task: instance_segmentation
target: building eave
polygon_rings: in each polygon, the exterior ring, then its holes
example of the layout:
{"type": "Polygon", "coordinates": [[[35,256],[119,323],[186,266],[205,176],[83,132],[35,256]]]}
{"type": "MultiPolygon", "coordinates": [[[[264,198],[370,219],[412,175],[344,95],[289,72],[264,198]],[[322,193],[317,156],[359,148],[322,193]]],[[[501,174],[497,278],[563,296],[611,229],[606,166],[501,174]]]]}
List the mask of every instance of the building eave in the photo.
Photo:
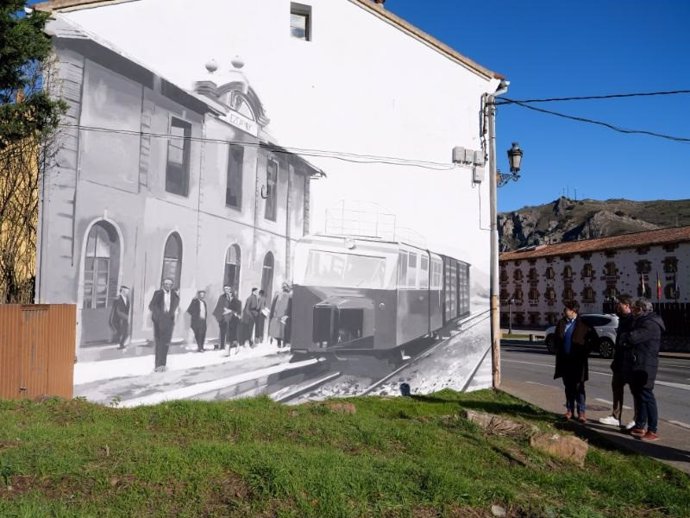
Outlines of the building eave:
{"type": "Polygon", "coordinates": [[[413,25],[402,18],[392,13],[383,7],[383,4],[377,4],[370,0],[348,0],[351,2],[397,28],[455,62],[486,79],[506,79],[503,75],[488,69],[467,57],[461,54],[451,47],[413,25]]]}
{"type": "Polygon", "coordinates": [[[604,251],[668,245],[679,243],[690,242],[690,226],[684,226],[632,233],[615,236],[572,242],[567,242],[549,245],[541,245],[537,247],[530,247],[520,250],[505,252],[500,255],[500,261],[510,261],[535,259],[558,256],[565,256],[586,253],[600,252],[604,251]]]}
{"type": "MultiPolygon", "coordinates": [[[[402,18],[385,9],[382,4],[375,3],[371,0],[349,0],[349,1],[385,22],[393,26],[467,69],[487,80],[496,79],[506,79],[503,75],[488,69],[467,57],[461,54],[451,47],[413,25],[402,18]]],[[[48,11],[69,11],[113,5],[141,0],[51,0],[35,4],[36,9],[48,11]]]]}

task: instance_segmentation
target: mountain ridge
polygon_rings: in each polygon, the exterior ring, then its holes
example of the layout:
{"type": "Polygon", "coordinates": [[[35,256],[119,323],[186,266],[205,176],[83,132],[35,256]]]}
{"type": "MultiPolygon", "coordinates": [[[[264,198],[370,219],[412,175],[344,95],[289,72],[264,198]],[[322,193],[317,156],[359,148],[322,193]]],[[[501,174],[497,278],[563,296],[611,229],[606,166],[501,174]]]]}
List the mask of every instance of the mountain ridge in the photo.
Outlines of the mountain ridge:
{"type": "Polygon", "coordinates": [[[587,199],[575,200],[562,196],[554,201],[540,205],[529,206],[513,211],[498,213],[499,242],[501,251],[509,251],[528,246],[557,243],[613,236],[636,232],[679,226],[690,225],[690,199],[682,200],[668,200],[634,201],[621,198],[602,200],[587,199]]]}

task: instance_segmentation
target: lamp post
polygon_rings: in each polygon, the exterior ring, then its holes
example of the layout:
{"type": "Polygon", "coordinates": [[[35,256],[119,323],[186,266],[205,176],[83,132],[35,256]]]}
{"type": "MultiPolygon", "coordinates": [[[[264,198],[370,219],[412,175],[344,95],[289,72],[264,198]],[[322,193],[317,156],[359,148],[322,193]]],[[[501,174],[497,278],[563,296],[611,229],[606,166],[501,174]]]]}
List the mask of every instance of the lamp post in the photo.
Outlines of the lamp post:
{"type": "Polygon", "coordinates": [[[508,299],[509,311],[509,334],[512,335],[512,309],[513,299],[512,297],[508,299]]]}
{"type": "Polygon", "coordinates": [[[500,173],[497,169],[496,158],[496,140],[495,131],[496,97],[507,92],[508,81],[501,81],[497,90],[492,94],[485,94],[483,112],[487,121],[490,193],[490,235],[491,244],[490,263],[490,303],[491,325],[492,377],[492,388],[498,388],[501,382],[500,363],[500,341],[501,337],[499,303],[499,257],[497,214],[497,187],[505,185],[510,180],[517,181],[519,174],[523,153],[518,144],[514,142],[508,152],[511,174],[500,173]]]}

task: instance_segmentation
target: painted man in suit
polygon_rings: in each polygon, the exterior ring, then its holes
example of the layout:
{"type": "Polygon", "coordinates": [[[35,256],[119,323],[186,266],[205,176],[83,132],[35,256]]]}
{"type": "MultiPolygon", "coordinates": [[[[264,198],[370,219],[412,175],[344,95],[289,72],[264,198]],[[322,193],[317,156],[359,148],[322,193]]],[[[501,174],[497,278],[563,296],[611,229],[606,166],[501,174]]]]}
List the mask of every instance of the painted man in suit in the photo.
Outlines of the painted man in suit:
{"type": "Polygon", "coordinates": [[[246,300],[241,319],[239,342],[243,347],[248,340],[250,347],[254,347],[253,336],[255,323],[259,313],[259,309],[258,288],[252,288],[251,294],[246,300]]]}
{"type": "Polygon", "coordinates": [[[264,331],[266,317],[269,312],[267,308],[267,302],[264,290],[259,290],[259,293],[257,301],[258,305],[258,313],[255,320],[255,343],[263,343],[264,331]]]}
{"type": "Polygon", "coordinates": [[[237,299],[231,286],[224,286],[224,294],[220,296],[213,313],[214,316],[218,322],[220,331],[219,342],[215,348],[223,350],[225,347],[226,341],[230,343],[230,348],[236,350],[238,342],[238,325],[241,314],[241,301],[237,299]]]}
{"type": "Polygon", "coordinates": [[[129,335],[130,304],[129,293],[129,288],[124,285],[120,287],[120,293],[113,303],[110,319],[110,325],[114,333],[114,338],[118,344],[118,349],[122,350],[125,349],[125,342],[129,335]]]}
{"type": "Polygon", "coordinates": [[[155,291],[149,306],[151,312],[154,329],[154,336],[156,348],[155,353],[155,372],[161,372],[167,370],[166,367],[168,351],[172,336],[175,320],[175,316],[179,306],[179,295],[172,289],[173,283],[172,279],[167,278],[163,280],[162,289],[155,291]]]}
{"type": "Polygon", "coordinates": [[[198,352],[203,352],[207,328],[207,304],[205,300],[206,291],[200,289],[192,300],[187,310],[191,317],[191,327],[194,333],[196,343],[197,343],[198,352]]]}

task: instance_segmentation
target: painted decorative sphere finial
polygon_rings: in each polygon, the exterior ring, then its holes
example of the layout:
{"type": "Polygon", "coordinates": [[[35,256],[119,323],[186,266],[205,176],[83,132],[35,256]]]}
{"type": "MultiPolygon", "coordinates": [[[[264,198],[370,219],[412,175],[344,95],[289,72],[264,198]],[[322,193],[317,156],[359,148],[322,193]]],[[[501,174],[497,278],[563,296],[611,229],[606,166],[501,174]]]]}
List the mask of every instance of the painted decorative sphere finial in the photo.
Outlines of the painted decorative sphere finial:
{"type": "Polygon", "coordinates": [[[234,68],[239,69],[243,68],[245,64],[241,57],[237,54],[231,61],[231,63],[234,68]]]}
{"type": "Polygon", "coordinates": [[[215,73],[218,69],[218,65],[214,58],[210,60],[205,65],[206,70],[211,74],[215,73]]]}

